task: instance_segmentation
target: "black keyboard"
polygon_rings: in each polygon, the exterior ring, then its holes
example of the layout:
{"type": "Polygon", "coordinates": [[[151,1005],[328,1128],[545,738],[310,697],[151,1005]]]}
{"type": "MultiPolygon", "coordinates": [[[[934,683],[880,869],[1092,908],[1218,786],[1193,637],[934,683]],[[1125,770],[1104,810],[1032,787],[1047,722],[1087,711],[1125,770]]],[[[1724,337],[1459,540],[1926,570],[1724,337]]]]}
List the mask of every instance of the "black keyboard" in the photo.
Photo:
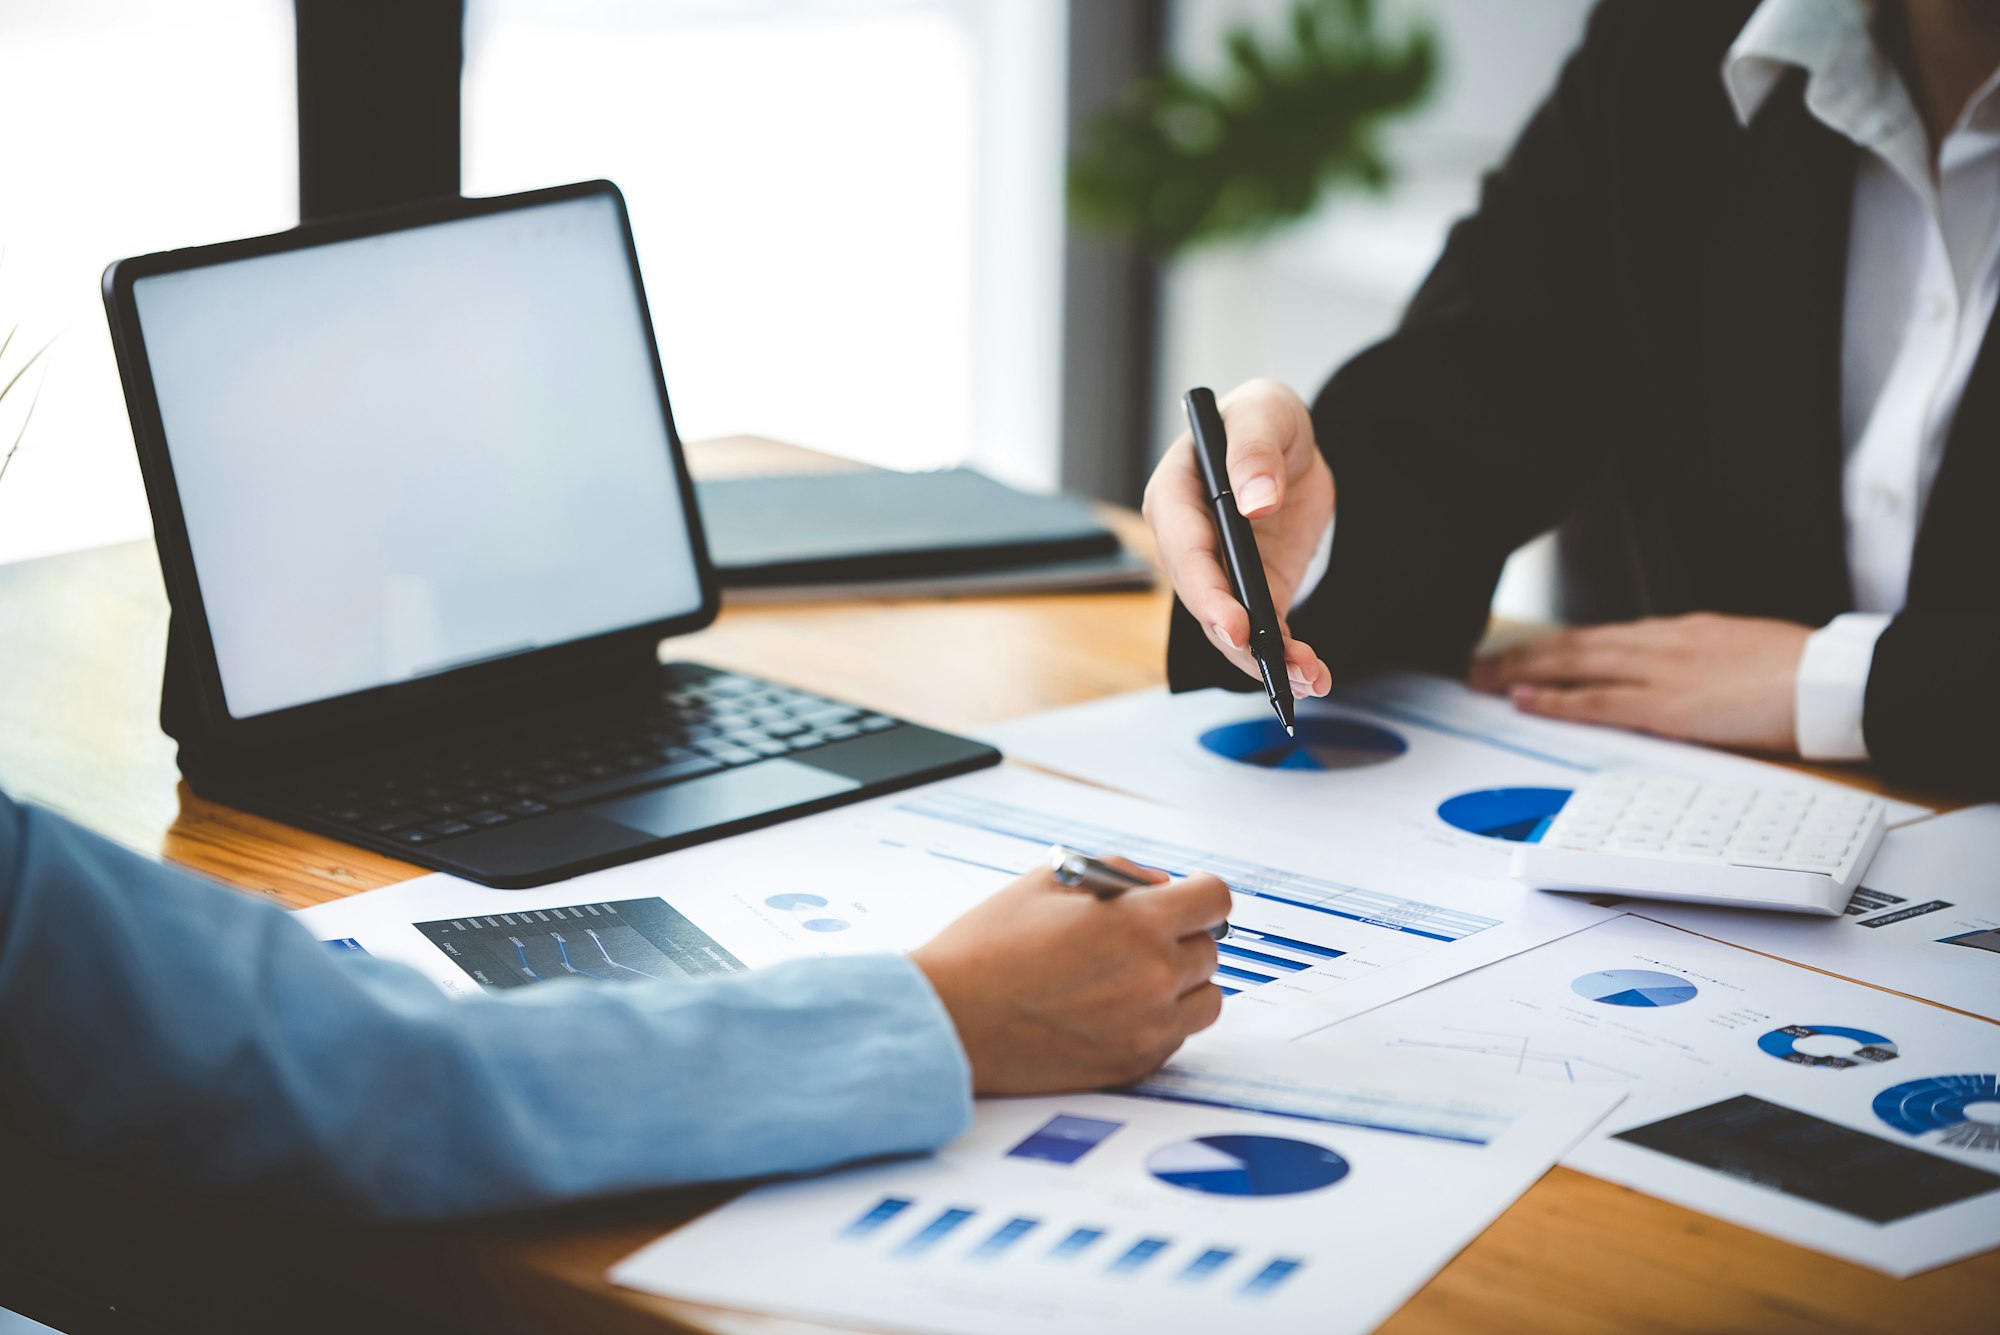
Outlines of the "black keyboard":
{"type": "Polygon", "coordinates": [[[377,760],[366,771],[311,776],[292,785],[283,802],[318,819],[416,848],[635,791],[654,788],[896,727],[900,720],[799,690],[732,673],[715,672],[694,680],[668,682],[657,697],[629,703],[623,708],[535,724],[499,743],[465,744],[377,760]]]}

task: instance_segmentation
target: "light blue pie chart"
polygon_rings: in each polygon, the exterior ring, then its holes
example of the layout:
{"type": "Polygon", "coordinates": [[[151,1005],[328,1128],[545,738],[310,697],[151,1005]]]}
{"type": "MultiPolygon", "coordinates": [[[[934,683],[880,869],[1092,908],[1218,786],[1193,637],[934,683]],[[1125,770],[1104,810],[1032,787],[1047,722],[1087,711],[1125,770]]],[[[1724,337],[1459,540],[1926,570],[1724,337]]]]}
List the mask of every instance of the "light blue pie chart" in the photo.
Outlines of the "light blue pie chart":
{"type": "Polygon", "coordinates": [[[790,892],[771,895],[765,901],[766,905],[775,909],[789,912],[807,908],[826,908],[829,900],[819,895],[807,893],[790,892]]]}
{"type": "Polygon", "coordinates": [[[1333,1150],[1307,1141],[1251,1134],[1217,1134],[1171,1143],[1151,1152],[1146,1161],[1147,1170],[1158,1180],[1180,1188],[1215,1195],[1242,1196],[1273,1196],[1297,1194],[1328,1187],[1348,1175],[1349,1163],[1333,1150]]]}
{"type": "Polygon", "coordinates": [[[1613,969],[1586,974],[1574,980],[1572,990],[1582,997],[1603,1004],[1637,1008],[1674,1006],[1693,999],[1698,993],[1696,986],[1680,976],[1650,970],[1630,969],[1613,969]]]}

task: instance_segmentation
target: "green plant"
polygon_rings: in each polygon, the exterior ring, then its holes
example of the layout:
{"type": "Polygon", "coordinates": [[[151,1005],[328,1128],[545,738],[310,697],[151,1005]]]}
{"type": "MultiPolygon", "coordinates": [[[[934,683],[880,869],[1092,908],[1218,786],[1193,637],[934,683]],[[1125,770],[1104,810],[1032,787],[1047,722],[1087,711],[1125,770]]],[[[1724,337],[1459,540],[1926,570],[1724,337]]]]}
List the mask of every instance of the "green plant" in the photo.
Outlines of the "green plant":
{"type": "Polygon", "coordinates": [[[1227,33],[1228,67],[1208,83],[1173,65],[1138,81],[1091,126],[1069,169],[1069,200],[1074,217],[1086,224],[1130,239],[1163,256],[1198,243],[1256,235],[1309,213],[1331,187],[1344,182],[1379,190],[1393,174],[1377,143],[1381,123],[1422,103],[1433,85],[1437,61],[1435,35],[1421,23],[1394,40],[1380,32],[1373,0],[1295,0],[1289,15],[1287,40],[1269,42],[1243,26],[1227,33]]]}
{"type": "MultiPolygon", "coordinates": [[[[31,354],[8,376],[5,370],[5,357],[21,327],[16,323],[0,340],[0,377],[7,377],[0,380],[0,406],[4,406],[10,394],[17,388],[28,371],[47,352],[53,341],[45,343],[31,354]]],[[[36,386],[20,425],[4,454],[0,456],[0,479],[3,479],[24,438],[40,396],[43,380],[38,379],[36,386]]],[[[0,260],[4,260],[4,252],[0,252],[0,260]]]]}

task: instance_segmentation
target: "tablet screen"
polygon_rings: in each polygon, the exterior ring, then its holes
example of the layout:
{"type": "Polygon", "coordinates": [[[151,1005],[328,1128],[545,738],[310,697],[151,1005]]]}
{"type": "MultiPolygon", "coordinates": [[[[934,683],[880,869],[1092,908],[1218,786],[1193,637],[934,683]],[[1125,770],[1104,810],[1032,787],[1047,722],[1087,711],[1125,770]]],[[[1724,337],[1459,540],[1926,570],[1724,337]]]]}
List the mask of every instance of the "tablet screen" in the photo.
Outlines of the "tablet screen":
{"type": "Polygon", "coordinates": [[[137,279],[132,289],[230,715],[246,718],[698,611],[702,597],[638,288],[616,199],[595,195],[137,279]]]}

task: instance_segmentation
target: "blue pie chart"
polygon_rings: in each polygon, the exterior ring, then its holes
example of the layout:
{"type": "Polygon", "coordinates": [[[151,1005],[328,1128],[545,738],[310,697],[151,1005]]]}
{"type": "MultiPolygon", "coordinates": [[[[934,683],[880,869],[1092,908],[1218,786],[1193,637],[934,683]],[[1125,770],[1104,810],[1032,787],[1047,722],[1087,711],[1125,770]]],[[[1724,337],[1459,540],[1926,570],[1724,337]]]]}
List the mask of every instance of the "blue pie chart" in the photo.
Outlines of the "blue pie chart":
{"type": "Polygon", "coordinates": [[[1514,842],[1537,842],[1571,794],[1571,790],[1541,787],[1505,787],[1473,791],[1449,798],[1438,807],[1438,817],[1456,828],[1480,836],[1514,842]]]}
{"type": "Polygon", "coordinates": [[[1586,974],[1574,980],[1571,990],[1587,999],[1603,1004],[1638,1008],[1674,1006],[1693,999],[1699,989],[1682,977],[1657,971],[1633,969],[1613,969],[1586,974]]]}
{"type": "Polygon", "coordinates": [[[1875,1097],[1872,1110],[1891,1127],[1914,1137],[1933,1136],[1936,1143],[1962,1149],[2000,1152],[2000,1077],[1993,1074],[1960,1074],[1917,1079],[1890,1087],[1875,1097]],[[1978,1116],[1967,1110],[1977,1104],[1978,1116]]]}
{"type": "Polygon", "coordinates": [[[769,896],[765,901],[767,906],[783,911],[795,911],[806,908],[826,908],[829,900],[816,894],[792,892],[769,896]]]}
{"type": "Polygon", "coordinates": [[[1348,1162],[1334,1151],[1307,1141],[1250,1134],[1218,1134],[1169,1144],[1149,1154],[1145,1166],[1154,1177],[1169,1185],[1214,1195],[1245,1196],[1274,1196],[1298,1194],[1323,1188],[1338,1182],[1351,1171],[1348,1162]]]}
{"type": "Polygon", "coordinates": [[[1296,719],[1297,737],[1289,736],[1273,717],[1218,726],[1199,735],[1200,746],[1226,759],[1255,767],[1297,771],[1328,771],[1363,767],[1392,760],[1407,752],[1407,741],[1388,729],[1352,718],[1303,716],[1296,719]]]}

